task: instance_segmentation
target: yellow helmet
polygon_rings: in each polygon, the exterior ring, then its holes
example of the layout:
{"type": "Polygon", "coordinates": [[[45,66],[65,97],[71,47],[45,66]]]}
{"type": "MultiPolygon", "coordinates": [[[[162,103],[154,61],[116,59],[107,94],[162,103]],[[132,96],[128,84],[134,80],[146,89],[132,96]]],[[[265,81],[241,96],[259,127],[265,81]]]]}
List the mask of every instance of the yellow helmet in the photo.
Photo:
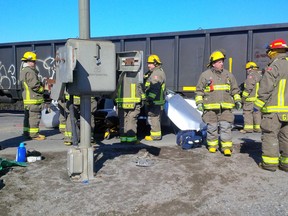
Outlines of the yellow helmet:
{"type": "Polygon", "coordinates": [[[258,69],[259,68],[255,62],[247,62],[246,67],[245,65],[246,70],[249,69],[257,68],[258,69]]]}
{"type": "Polygon", "coordinates": [[[153,54],[149,56],[147,62],[147,63],[156,64],[154,63],[158,64],[162,64],[159,57],[157,55],[153,54]]]}
{"type": "Polygon", "coordinates": [[[36,61],[37,60],[37,56],[36,53],[29,51],[27,53],[26,51],[21,59],[23,61],[36,61]]]}
{"type": "Polygon", "coordinates": [[[216,51],[214,51],[210,56],[209,61],[209,65],[208,63],[207,67],[209,66],[216,61],[221,60],[219,59],[223,59],[224,61],[225,57],[225,54],[222,52],[218,50],[216,51]]]}

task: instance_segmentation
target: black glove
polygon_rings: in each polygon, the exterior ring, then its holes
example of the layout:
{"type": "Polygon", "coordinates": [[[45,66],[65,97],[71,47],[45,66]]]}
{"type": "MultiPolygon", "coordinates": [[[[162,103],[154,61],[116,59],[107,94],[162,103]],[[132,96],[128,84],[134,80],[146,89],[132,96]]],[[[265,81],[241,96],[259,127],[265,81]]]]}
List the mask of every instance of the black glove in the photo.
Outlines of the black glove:
{"type": "Polygon", "coordinates": [[[145,104],[149,106],[149,105],[153,105],[153,99],[151,98],[146,98],[145,104]]]}

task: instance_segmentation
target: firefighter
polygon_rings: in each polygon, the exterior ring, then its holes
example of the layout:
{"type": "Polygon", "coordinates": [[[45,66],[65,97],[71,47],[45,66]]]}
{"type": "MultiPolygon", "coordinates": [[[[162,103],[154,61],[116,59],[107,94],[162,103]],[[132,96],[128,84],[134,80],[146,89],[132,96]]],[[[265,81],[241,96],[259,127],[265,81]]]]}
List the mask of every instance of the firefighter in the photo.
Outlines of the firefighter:
{"type": "Polygon", "coordinates": [[[255,107],[261,109],[262,115],[263,115],[261,123],[262,135],[262,162],[259,164],[260,168],[271,171],[276,171],[277,168],[288,172],[288,95],[288,47],[286,43],[283,39],[276,39],[270,43],[270,44],[267,48],[267,56],[271,59],[266,68],[262,79],[261,79],[258,93],[258,97],[255,102],[255,107]]]}
{"type": "Polygon", "coordinates": [[[151,127],[149,136],[145,136],[145,140],[149,141],[158,140],[162,140],[161,123],[161,115],[165,101],[166,87],[166,76],[161,63],[160,59],[157,55],[153,54],[148,57],[147,63],[149,71],[145,74],[144,79],[145,86],[146,102],[146,109],[148,120],[148,122],[151,127]]]}
{"type": "MultiPolygon", "coordinates": [[[[66,102],[64,98],[62,99],[57,101],[58,103],[58,107],[60,112],[59,119],[59,132],[64,135],[66,127],[66,122],[69,111],[67,107],[66,106],[66,102]]],[[[65,97],[65,94],[64,95],[65,97]]]]}
{"type": "MultiPolygon", "coordinates": [[[[64,99],[60,100],[58,100],[59,110],[60,108],[59,125],[59,130],[63,135],[64,133],[64,144],[68,146],[73,144],[72,143],[73,139],[73,134],[71,118],[69,107],[71,103],[70,100],[70,95],[67,93],[64,94],[64,99]]],[[[80,129],[78,125],[78,122],[80,118],[80,97],[78,96],[73,96],[74,122],[76,130],[78,141],[79,139],[80,129]]],[[[94,140],[95,126],[95,113],[97,109],[97,101],[96,97],[91,97],[91,135],[94,140]]]]}
{"type": "Polygon", "coordinates": [[[209,152],[214,153],[216,152],[219,145],[218,142],[218,130],[220,134],[220,138],[221,150],[225,156],[231,156],[232,152],[232,124],[234,121],[234,117],[232,110],[235,106],[238,110],[242,107],[241,103],[240,90],[238,87],[237,82],[233,74],[226,70],[223,66],[225,58],[225,54],[221,51],[216,50],[211,55],[209,59],[208,69],[201,74],[196,87],[196,95],[195,100],[198,110],[203,111],[203,120],[207,125],[207,143],[209,152]]]}
{"type": "MultiPolygon", "coordinates": [[[[69,108],[71,104],[70,97],[70,95],[69,94],[65,94],[65,104],[68,112],[65,114],[67,114],[65,131],[64,134],[64,144],[68,146],[73,144],[73,134],[71,118],[71,113],[69,108]]],[[[79,141],[80,128],[78,126],[78,121],[80,118],[80,97],[78,96],[73,96],[73,109],[74,113],[73,120],[72,120],[75,126],[76,131],[78,140],[79,141]]]]}
{"type": "Polygon", "coordinates": [[[136,81],[133,77],[138,75],[136,73],[128,72],[123,71],[120,75],[117,85],[115,103],[116,101],[119,120],[119,130],[120,142],[123,143],[135,144],[138,143],[137,134],[137,122],[138,118],[142,105],[142,101],[145,97],[142,85],[136,81]]]}
{"type": "Polygon", "coordinates": [[[262,72],[259,68],[255,62],[248,62],[246,65],[247,78],[244,83],[244,89],[242,93],[243,110],[244,124],[244,129],[240,130],[241,134],[242,133],[261,132],[260,126],[261,120],[261,112],[258,110],[254,110],[254,101],[256,100],[258,92],[259,86],[259,81],[261,80],[262,76],[262,72]]]}
{"type": "Polygon", "coordinates": [[[37,56],[34,52],[25,52],[21,59],[23,62],[23,67],[20,73],[20,79],[22,86],[22,90],[23,88],[22,94],[24,106],[24,114],[23,135],[28,139],[39,140],[37,141],[45,140],[46,136],[39,134],[39,126],[41,118],[41,109],[42,111],[44,101],[43,96],[44,89],[43,85],[38,76],[39,72],[36,68],[36,64],[37,56]]]}

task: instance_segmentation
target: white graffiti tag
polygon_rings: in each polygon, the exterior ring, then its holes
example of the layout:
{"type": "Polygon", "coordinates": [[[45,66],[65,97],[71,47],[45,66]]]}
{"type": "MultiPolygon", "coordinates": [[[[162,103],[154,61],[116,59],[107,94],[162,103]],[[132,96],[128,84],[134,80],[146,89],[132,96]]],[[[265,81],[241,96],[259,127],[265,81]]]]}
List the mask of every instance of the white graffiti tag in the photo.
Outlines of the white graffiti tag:
{"type": "MultiPolygon", "coordinates": [[[[43,59],[38,59],[37,62],[41,62],[44,69],[45,69],[45,73],[48,73],[48,77],[46,74],[46,76],[40,72],[40,77],[43,82],[43,79],[55,79],[56,68],[54,63],[55,61],[56,60],[52,57],[47,57],[46,59],[42,60],[43,59]]],[[[40,69],[38,68],[37,68],[38,70],[40,69]]]]}
{"type": "Polygon", "coordinates": [[[16,74],[15,66],[13,64],[9,66],[8,70],[4,67],[6,66],[1,63],[3,62],[0,62],[0,89],[11,89],[13,85],[14,87],[16,84],[16,74]]]}

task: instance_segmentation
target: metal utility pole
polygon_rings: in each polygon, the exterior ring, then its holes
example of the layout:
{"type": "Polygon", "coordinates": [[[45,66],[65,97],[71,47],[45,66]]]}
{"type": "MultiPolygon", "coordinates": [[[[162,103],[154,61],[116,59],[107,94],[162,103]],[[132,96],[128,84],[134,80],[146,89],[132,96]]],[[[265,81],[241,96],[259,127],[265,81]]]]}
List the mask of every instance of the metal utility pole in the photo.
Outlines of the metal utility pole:
{"type": "Polygon", "coordinates": [[[79,35],[80,39],[90,39],[90,0],[79,0],[79,35]]]}
{"type": "MultiPolygon", "coordinates": [[[[91,154],[91,151],[89,151],[89,147],[91,147],[91,95],[80,95],[80,116],[81,114],[80,121],[80,144],[79,146],[83,154],[83,171],[81,175],[82,181],[88,180],[94,177],[94,163],[93,156],[88,157],[88,154],[91,154]],[[91,159],[92,157],[92,161],[90,161],[91,159]]],[[[79,33],[80,39],[90,39],[90,0],[79,0],[79,33]]],[[[93,155],[93,150],[92,153],[93,155]]]]}

